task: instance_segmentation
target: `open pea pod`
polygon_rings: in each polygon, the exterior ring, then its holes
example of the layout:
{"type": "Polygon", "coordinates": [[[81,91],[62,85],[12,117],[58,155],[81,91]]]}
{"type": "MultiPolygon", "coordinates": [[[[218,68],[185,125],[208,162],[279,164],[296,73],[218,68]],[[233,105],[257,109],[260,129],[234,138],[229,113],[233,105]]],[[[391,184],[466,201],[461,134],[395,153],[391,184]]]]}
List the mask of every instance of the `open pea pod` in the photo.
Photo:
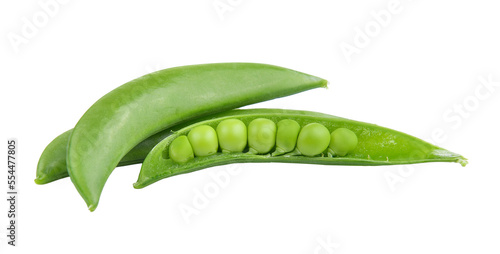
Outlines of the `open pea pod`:
{"type": "MultiPolygon", "coordinates": [[[[315,112],[277,109],[250,109],[246,110],[235,110],[214,115],[209,119],[185,127],[166,138],[155,146],[144,161],[137,181],[134,185],[135,188],[142,188],[162,179],[176,175],[188,173],[210,167],[232,163],[259,162],[278,162],[331,165],[364,165],[368,166],[406,164],[430,162],[457,162],[465,166],[468,162],[464,157],[404,133],[376,125],[315,112]],[[220,149],[217,153],[207,156],[195,157],[183,163],[177,163],[169,157],[169,147],[176,138],[186,135],[195,127],[203,125],[210,126],[215,129],[221,121],[229,119],[238,119],[248,126],[250,122],[259,118],[269,119],[275,123],[285,119],[295,120],[302,128],[313,123],[322,125],[327,128],[330,133],[340,128],[344,128],[353,132],[357,138],[357,144],[353,150],[343,156],[327,157],[328,149],[316,156],[307,156],[301,155],[296,152],[286,153],[278,155],[248,153],[248,146],[243,152],[229,153],[222,153],[220,149]]],[[[249,140],[253,137],[249,136],[249,140]]]]}

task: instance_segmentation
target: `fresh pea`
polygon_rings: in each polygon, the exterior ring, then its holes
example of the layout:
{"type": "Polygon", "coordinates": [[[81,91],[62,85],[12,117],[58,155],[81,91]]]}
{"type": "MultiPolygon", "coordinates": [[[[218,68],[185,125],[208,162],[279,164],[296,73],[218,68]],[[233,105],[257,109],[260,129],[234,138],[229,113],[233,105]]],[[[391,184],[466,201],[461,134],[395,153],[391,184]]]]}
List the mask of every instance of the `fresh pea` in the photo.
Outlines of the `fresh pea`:
{"type": "MultiPolygon", "coordinates": [[[[142,188],[162,179],[173,176],[187,173],[214,166],[233,163],[260,162],[279,162],[312,164],[335,165],[391,165],[433,162],[457,162],[465,166],[468,162],[464,157],[404,133],[375,125],[315,112],[277,109],[248,109],[246,110],[235,110],[214,115],[209,119],[186,126],[162,141],[149,153],[143,164],[137,181],[134,185],[135,188],[142,188]],[[276,123],[286,119],[294,120],[301,126],[308,132],[315,129],[322,133],[317,140],[319,145],[312,145],[309,155],[324,152],[330,142],[330,133],[340,128],[345,128],[357,133],[358,144],[355,148],[342,157],[315,156],[311,157],[303,154],[295,156],[280,155],[276,156],[254,154],[250,153],[217,153],[211,156],[203,157],[197,157],[183,164],[176,163],[170,159],[163,158],[163,154],[177,136],[186,135],[194,128],[201,125],[217,126],[221,122],[228,119],[238,119],[248,126],[254,120],[263,118],[276,123]],[[323,128],[327,129],[326,135],[323,128]]],[[[302,138],[316,136],[316,134],[305,133],[302,138]]],[[[301,140],[301,145],[297,144],[297,148],[304,146],[301,140]]],[[[309,142],[315,143],[308,139],[307,146],[309,146],[309,142]]],[[[250,138],[250,126],[248,129],[250,138]]]]}
{"type": "Polygon", "coordinates": [[[310,123],[303,127],[298,136],[297,143],[297,149],[302,155],[309,156],[315,156],[321,153],[327,149],[330,142],[330,133],[326,127],[321,124],[317,123],[310,123]]]}
{"type": "Polygon", "coordinates": [[[264,118],[259,118],[254,120],[249,124],[248,129],[248,135],[249,153],[254,154],[265,154],[270,152],[275,145],[276,131],[276,124],[272,121],[268,119],[264,118]]]}
{"type": "Polygon", "coordinates": [[[272,156],[275,156],[290,152],[294,150],[297,142],[297,138],[299,134],[300,130],[300,126],[295,120],[287,119],[283,119],[277,123],[276,146],[276,150],[272,154],[272,156]]]}
{"type": "Polygon", "coordinates": [[[217,134],[215,130],[211,127],[207,125],[201,125],[192,129],[187,136],[196,156],[208,156],[216,153],[218,149],[218,143],[217,134]]]}
{"type": "Polygon", "coordinates": [[[329,156],[346,156],[346,154],[352,151],[356,148],[358,141],[356,134],[352,131],[348,129],[344,128],[338,128],[331,133],[331,138],[328,153],[329,156]]]}
{"type": "Polygon", "coordinates": [[[247,144],[247,128],[245,124],[241,120],[235,119],[228,119],[220,122],[217,126],[216,130],[219,142],[221,148],[223,153],[242,152],[245,148],[247,144]]]}
{"type": "Polygon", "coordinates": [[[180,122],[250,104],[297,93],[314,88],[326,87],[326,81],[316,77],[284,68],[270,65],[250,63],[220,63],[177,67],[154,72],[131,81],[117,88],[104,96],[91,106],[80,119],[71,133],[67,150],[67,166],[71,180],[91,211],[97,207],[101,193],[109,176],[120,161],[133,147],[153,134],[172,127],[180,122]]]}
{"type": "Polygon", "coordinates": [[[194,159],[194,155],[192,147],[189,140],[187,139],[189,138],[184,135],[180,136],[178,136],[172,143],[169,147],[169,156],[174,162],[179,163],[185,163],[192,159],[194,159]]]}

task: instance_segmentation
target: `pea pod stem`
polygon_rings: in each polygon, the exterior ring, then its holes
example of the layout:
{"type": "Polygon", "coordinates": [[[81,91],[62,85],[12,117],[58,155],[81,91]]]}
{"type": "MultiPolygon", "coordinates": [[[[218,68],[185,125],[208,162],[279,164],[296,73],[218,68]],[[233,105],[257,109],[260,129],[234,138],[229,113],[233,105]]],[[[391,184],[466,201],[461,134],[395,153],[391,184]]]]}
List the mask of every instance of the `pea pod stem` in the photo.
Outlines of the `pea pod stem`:
{"type": "Polygon", "coordinates": [[[140,142],[150,136],[162,130],[172,127],[180,122],[258,102],[285,96],[320,87],[326,87],[326,80],[313,76],[281,67],[263,64],[247,63],[220,63],[177,67],[163,70],[138,78],[119,87],[104,96],[88,109],[78,122],[70,136],[67,154],[67,167],[71,180],[91,211],[95,210],[107,179],[124,155],[140,142]]]}
{"type": "Polygon", "coordinates": [[[368,166],[408,164],[430,162],[458,162],[464,167],[467,163],[467,159],[459,155],[426,142],[410,135],[390,129],[371,124],[315,112],[277,109],[251,109],[247,110],[238,110],[217,114],[211,119],[194,124],[181,129],[174,134],[166,138],[153,148],[144,161],[137,181],[133,188],[142,188],[162,179],[199,170],[205,168],[233,163],[253,163],[276,162],[311,164],[334,165],[363,165],[368,166]],[[326,152],[321,156],[309,157],[301,156],[291,153],[278,156],[253,154],[249,153],[232,153],[228,154],[218,153],[214,155],[203,157],[196,157],[187,163],[179,164],[163,156],[164,151],[177,136],[185,135],[193,128],[200,125],[216,126],[219,122],[228,119],[238,119],[247,124],[257,118],[266,118],[277,122],[283,119],[293,119],[303,126],[309,123],[319,123],[325,126],[330,132],[338,128],[348,128],[357,134],[359,141],[358,146],[350,153],[343,157],[327,157],[326,152]]]}

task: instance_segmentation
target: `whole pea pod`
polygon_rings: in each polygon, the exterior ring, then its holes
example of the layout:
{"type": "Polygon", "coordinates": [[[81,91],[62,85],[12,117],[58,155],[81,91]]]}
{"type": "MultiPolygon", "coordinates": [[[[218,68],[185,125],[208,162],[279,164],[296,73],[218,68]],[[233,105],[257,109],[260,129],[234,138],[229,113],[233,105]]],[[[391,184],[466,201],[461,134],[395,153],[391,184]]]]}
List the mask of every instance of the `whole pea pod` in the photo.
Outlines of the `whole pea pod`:
{"type": "Polygon", "coordinates": [[[270,65],[250,63],[219,63],[178,67],[163,70],[146,75],[122,85],[104,96],[88,109],[78,122],[70,135],[67,151],[67,165],[70,178],[92,212],[97,206],[106,180],[123,157],[136,145],[151,135],[184,121],[250,104],[288,95],[319,87],[326,87],[326,80],[289,69],[270,65]]]}
{"type": "MultiPolygon", "coordinates": [[[[468,163],[464,157],[404,133],[376,125],[315,112],[278,109],[249,109],[247,110],[235,110],[214,115],[210,119],[193,124],[179,130],[162,141],[153,148],[144,161],[137,181],[134,185],[135,188],[142,188],[162,179],[176,175],[188,173],[205,168],[233,163],[258,162],[278,162],[335,165],[389,165],[431,162],[457,162],[464,166],[468,163]],[[217,153],[206,156],[193,156],[186,139],[181,138],[187,135],[195,128],[206,126],[216,129],[221,122],[225,122],[230,119],[233,121],[237,120],[248,126],[265,120],[277,124],[278,128],[276,137],[270,137],[266,135],[258,136],[248,131],[248,144],[252,140],[266,142],[260,139],[270,139],[277,143],[275,147],[262,153],[256,153],[248,146],[240,152],[224,152],[220,149],[217,153]],[[287,144],[287,154],[280,144],[287,144]],[[183,149],[175,153],[178,147],[183,149]],[[296,128],[297,123],[300,127],[300,131],[296,128]]],[[[233,137],[229,143],[244,144],[246,143],[233,137]]],[[[262,128],[273,129],[265,126],[273,125],[265,123],[262,128]]],[[[236,131],[227,135],[229,136],[242,131],[236,131]]],[[[219,133],[219,137],[227,134],[219,133]]]]}

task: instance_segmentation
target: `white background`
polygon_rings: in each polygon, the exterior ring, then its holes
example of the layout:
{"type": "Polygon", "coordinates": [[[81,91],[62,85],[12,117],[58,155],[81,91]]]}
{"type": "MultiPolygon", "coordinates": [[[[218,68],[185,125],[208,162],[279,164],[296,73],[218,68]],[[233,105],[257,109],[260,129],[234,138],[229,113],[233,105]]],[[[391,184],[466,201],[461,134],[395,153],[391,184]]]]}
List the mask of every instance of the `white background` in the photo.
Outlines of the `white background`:
{"type": "MultiPolygon", "coordinates": [[[[0,253],[90,253],[98,251],[123,251],[153,253],[500,253],[500,223],[500,147],[500,61],[499,4],[495,1],[432,1],[428,0],[304,1],[195,0],[189,1],[77,1],[59,2],[48,11],[42,7],[47,1],[3,1],[0,5],[0,57],[2,170],[6,171],[6,139],[18,138],[19,213],[18,248],[6,245],[7,206],[4,197],[0,205],[0,253]],[[109,178],[97,210],[91,214],[68,178],[41,187],[33,182],[38,159],[45,146],[57,135],[73,127],[83,113],[99,98],[121,84],[152,71],[182,65],[231,61],[269,63],[309,73],[330,80],[329,90],[319,89],[250,106],[312,110],[377,124],[405,132],[466,156],[470,162],[466,168],[454,163],[436,163],[402,166],[360,167],[278,164],[249,164],[217,167],[163,180],[141,190],[132,189],[141,165],[118,168],[109,178]],[[204,187],[216,184],[211,176],[238,169],[226,186],[219,185],[205,206],[186,220],[179,209],[192,204],[197,192],[205,193],[204,187]],[[23,35],[23,27],[34,19],[36,31],[23,35]],[[375,16],[389,11],[393,11],[380,22],[375,16]],[[370,36],[364,42],[359,38],[366,28],[370,36]],[[342,49],[357,47],[347,58],[342,49]],[[10,40],[16,36],[25,38],[18,45],[10,40]],[[489,80],[490,90],[479,79],[489,80]],[[215,7],[230,7],[224,12],[215,7]]],[[[3,172],[0,189],[6,190],[6,178],[3,172]]]]}

